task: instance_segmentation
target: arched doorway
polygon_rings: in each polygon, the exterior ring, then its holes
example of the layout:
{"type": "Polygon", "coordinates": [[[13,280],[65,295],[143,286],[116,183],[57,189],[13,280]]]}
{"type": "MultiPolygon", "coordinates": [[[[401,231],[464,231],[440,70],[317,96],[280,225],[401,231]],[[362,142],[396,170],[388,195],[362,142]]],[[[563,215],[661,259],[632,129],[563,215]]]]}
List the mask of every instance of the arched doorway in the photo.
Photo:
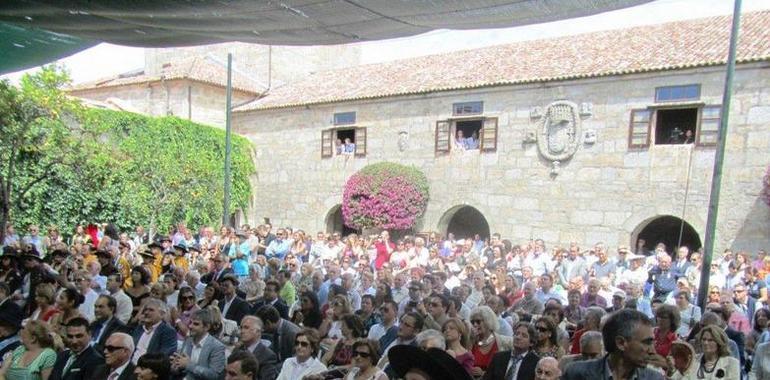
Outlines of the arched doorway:
{"type": "Polygon", "coordinates": [[[483,214],[477,209],[471,206],[463,205],[459,205],[453,207],[446,211],[440,220],[438,229],[445,237],[451,232],[457,239],[472,238],[477,234],[483,239],[487,238],[491,235],[489,225],[483,214]]]}
{"type": "Polygon", "coordinates": [[[645,249],[649,251],[654,249],[657,244],[661,242],[665,244],[669,253],[672,253],[674,248],[678,246],[681,232],[681,245],[689,248],[691,252],[701,248],[702,244],[701,238],[695,229],[687,222],[678,217],[667,215],[655,217],[647,220],[639,225],[632,236],[633,237],[632,246],[635,247],[640,238],[645,241],[645,249]]]}
{"type": "Polygon", "coordinates": [[[349,227],[344,224],[342,212],[341,205],[336,205],[327,213],[326,222],[326,232],[329,233],[339,232],[343,237],[348,235],[352,233],[360,234],[360,231],[349,227]]]}

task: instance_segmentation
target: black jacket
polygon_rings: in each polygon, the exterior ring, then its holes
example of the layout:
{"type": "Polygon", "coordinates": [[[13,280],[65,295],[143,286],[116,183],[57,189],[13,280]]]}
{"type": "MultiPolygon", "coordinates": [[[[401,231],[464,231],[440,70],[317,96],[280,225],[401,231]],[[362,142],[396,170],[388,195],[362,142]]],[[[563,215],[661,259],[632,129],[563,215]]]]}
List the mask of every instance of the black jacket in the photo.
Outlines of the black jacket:
{"type": "Polygon", "coordinates": [[[89,346],[79,355],[76,358],[65,374],[64,369],[70,356],[70,351],[68,350],[58,354],[57,359],[55,363],[49,380],[92,380],[96,379],[95,375],[100,366],[104,365],[104,359],[93,347],[89,346]]]}
{"type": "MultiPolygon", "coordinates": [[[[505,379],[505,376],[508,369],[508,365],[511,359],[512,351],[502,351],[494,355],[491,362],[483,376],[483,380],[490,380],[505,379]]],[[[536,367],[540,357],[531,351],[529,351],[522,360],[519,366],[515,379],[518,380],[534,380],[536,367]]]]}
{"type": "Polygon", "coordinates": [[[90,328],[92,339],[95,339],[101,334],[98,341],[94,343],[93,347],[95,348],[98,353],[103,354],[104,344],[111,334],[118,332],[129,333],[130,331],[125,324],[115,317],[113,316],[107,324],[108,325],[102,327],[103,321],[95,321],[92,323],[90,328]]]}
{"type": "MultiPolygon", "coordinates": [[[[240,325],[241,319],[245,316],[249,314],[250,310],[250,305],[244,300],[236,295],[227,311],[227,313],[223,315],[225,319],[228,319],[234,321],[240,325]]],[[[220,311],[223,311],[226,304],[226,299],[221,299],[218,304],[220,311]]]]}

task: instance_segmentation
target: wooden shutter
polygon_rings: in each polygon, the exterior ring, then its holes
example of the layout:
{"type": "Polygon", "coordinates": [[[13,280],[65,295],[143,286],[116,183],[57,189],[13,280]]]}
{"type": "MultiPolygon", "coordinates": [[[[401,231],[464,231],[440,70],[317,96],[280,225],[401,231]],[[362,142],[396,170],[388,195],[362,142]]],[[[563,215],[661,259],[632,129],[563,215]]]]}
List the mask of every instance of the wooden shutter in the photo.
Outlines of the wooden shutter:
{"type": "Polygon", "coordinates": [[[481,139],[481,152],[492,152],[496,151],[497,147],[498,118],[485,118],[483,122],[480,139],[481,139]]]}
{"type": "Polygon", "coordinates": [[[631,110],[631,114],[629,132],[629,148],[642,148],[649,147],[650,143],[651,129],[651,123],[653,111],[648,109],[636,109],[631,110]]]}
{"type": "Polygon", "coordinates": [[[321,138],[321,154],[322,158],[332,157],[334,148],[333,129],[323,130],[321,138]]]}
{"type": "Polygon", "coordinates": [[[354,129],[355,151],[355,156],[362,157],[366,156],[367,140],[367,133],[365,127],[357,127],[354,129]]]}
{"type": "Polygon", "coordinates": [[[712,146],[717,144],[721,120],[721,106],[705,106],[701,109],[699,126],[697,131],[696,140],[697,145],[702,146],[712,146]]]}
{"type": "Polygon", "coordinates": [[[435,151],[436,155],[449,153],[451,144],[451,130],[449,121],[444,120],[444,121],[436,121],[435,140],[435,151]]]}

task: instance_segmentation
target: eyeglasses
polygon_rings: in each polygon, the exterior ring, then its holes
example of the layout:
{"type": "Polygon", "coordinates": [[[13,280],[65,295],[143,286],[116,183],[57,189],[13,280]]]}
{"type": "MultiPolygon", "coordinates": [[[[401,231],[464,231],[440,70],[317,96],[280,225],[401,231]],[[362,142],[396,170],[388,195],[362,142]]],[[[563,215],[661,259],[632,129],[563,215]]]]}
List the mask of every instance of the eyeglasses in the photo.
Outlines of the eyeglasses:
{"type": "Polygon", "coordinates": [[[371,357],[371,353],[368,352],[354,351],[353,350],[352,357],[357,357],[367,358],[371,357]]]}
{"type": "Polygon", "coordinates": [[[542,326],[538,326],[537,328],[536,326],[536,330],[540,332],[549,332],[550,330],[546,327],[542,326]]]}
{"type": "Polygon", "coordinates": [[[300,340],[296,340],[295,342],[295,346],[305,347],[309,347],[310,346],[310,342],[308,341],[300,340]]]}
{"type": "Polygon", "coordinates": [[[442,306],[441,303],[433,302],[432,303],[431,301],[430,306],[434,307],[438,307],[442,306]]]}
{"type": "Polygon", "coordinates": [[[471,319],[471,324],[475,325],[479,325],[482,324],[482,320],[474,319],[472,321],[471,319]]]}
{"type": "Polygon", "coordinates": [[[733,290],[733,293],[741,293],[745,292],[745,289],[737,289],[733,290]]]}
{"type": "Polygon", "coordinates": [[[196,297],[191,295],[189,296],[185,296],[179,297],[183,300],[194,300],[195,298],[196,297]]]}
{"type": "Polygon", "coordinates": [[[123,349],[127,349],[126,347],[114,346],[109,345],[105,345],[104,348],[107,351],[112,352],[123,349]]]}
{"type": "Polygon", "coordinates": [[[402,320],[400,324],[407,327],[415,329],[414,328],[416,327],[413,325],[411,325],[402,320]]]}

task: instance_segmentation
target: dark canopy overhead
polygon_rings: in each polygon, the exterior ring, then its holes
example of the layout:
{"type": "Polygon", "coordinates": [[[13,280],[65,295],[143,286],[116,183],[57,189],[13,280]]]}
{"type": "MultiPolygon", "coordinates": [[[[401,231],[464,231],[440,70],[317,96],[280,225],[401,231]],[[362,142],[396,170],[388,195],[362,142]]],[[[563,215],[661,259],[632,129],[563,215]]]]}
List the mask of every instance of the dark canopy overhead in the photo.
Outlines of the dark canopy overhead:
{"type": "Polygon", "coordinates": [[[409,36],[437,29],[473,29],[510,27],[584,16],[645,3],[651,0],[346,0],[280,0],[276,1],[254,0],[143,0],[121,1],[65,0],[4,0],[0,5],[0,73],[45,63],[102,42],[139,47],[163,47],[197,45],[234,41],[276,45],[309,45],[340,44],[409,36]]]}

